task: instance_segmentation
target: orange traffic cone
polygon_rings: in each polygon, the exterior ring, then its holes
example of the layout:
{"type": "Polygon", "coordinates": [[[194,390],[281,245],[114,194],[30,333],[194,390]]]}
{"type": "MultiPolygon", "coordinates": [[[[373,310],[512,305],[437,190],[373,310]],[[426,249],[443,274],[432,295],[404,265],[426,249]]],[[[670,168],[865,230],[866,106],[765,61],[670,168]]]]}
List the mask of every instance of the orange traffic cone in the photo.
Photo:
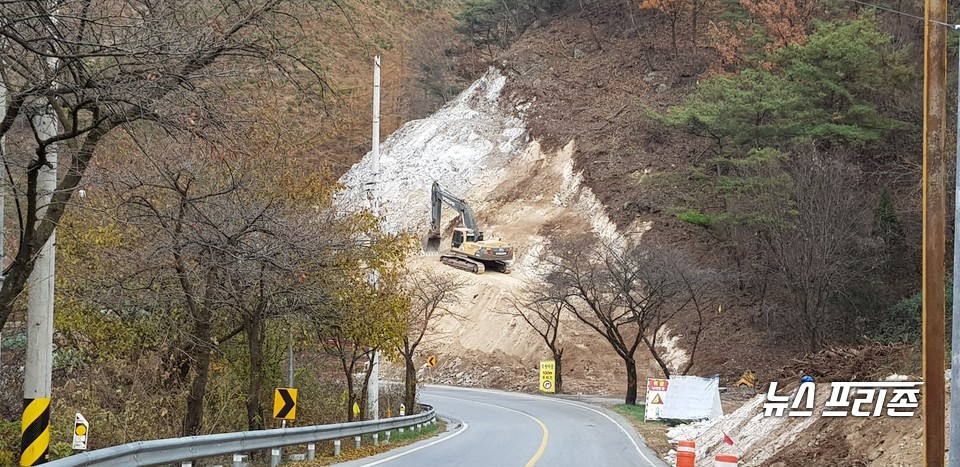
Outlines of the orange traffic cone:
{"type": "Polygon", "coordinates": [[[695,467],[695,442],[691,440],[682,440],[678,442],[676,467],[695,467]]]}
{"type": "Polygon", "coordinates": [[[737,467],[739,462],[739,458],[737,456],[725,454],[715,456],[715,467],[737,467]]]}

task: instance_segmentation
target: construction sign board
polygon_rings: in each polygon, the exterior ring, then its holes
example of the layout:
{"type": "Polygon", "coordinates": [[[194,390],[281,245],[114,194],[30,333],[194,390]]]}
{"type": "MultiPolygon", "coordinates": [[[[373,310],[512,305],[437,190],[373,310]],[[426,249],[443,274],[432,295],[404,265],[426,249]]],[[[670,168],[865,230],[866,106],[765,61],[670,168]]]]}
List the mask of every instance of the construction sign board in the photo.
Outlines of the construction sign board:
{"type": "Polygon", "coordinates": [[[296,420],[296,409],[297,389],[293,388],[277,388],[275,391],[274,405],[273,410],[273,416],[275,419],[290,420],[296,420]]]}
{"type": "Polygon", "coordinates": [[[666,379],[648,379],[646,398],[645,413],[644,417],[646,421],[655,420],[660,420],[665,403],[665,398],[669,381],[666,379]]]}
{"type": "Polygon", "coordinates": [[[684,375],[670,377],[668,388],[664,397],[670,403],[665,405],[661,414],[663,418],[683,420],[699,420],[719,418],[723,416],[719,388],[719,376],[708,378],[684,375]]]}
{"type": "Polygon", "coordinates": [[[551,393],[555,393],[555,361],[540,361],[540,383],[539,387],[542,392],[551,393]]]}

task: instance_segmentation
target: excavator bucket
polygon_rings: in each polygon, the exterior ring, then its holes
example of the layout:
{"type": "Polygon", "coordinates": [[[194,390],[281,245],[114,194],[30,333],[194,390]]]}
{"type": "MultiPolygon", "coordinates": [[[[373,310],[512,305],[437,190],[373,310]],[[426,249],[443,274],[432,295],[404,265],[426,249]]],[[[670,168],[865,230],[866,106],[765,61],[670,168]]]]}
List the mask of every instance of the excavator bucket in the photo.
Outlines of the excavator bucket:
{"type": "Polygon", "coordinates": [[[429,236],[431,237],[427,237],[426,242],[424,248],[424,252],[427,254],[439,254],[439,250],[441,241],[441,238],[435,237],[429,236]]]}

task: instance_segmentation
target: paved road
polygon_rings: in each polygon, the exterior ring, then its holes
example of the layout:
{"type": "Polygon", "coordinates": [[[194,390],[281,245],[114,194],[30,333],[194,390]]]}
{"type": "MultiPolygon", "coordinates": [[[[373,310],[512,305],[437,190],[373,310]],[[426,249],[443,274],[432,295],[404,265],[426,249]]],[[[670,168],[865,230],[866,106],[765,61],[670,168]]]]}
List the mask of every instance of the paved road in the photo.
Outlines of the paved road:
{"type": "Polygon", "coordinates": [[[448,421],[448,431],[443,435],[373,457],[340,465],[349,467],[370,466],[484,466],[658,466],[666,466],[640,440],[626,422],[617,415],[595,406],[560,399],[496,391],[434,386],[429,386],[419,393],[423,402],[434,406],[438,414],[448,421]]]}

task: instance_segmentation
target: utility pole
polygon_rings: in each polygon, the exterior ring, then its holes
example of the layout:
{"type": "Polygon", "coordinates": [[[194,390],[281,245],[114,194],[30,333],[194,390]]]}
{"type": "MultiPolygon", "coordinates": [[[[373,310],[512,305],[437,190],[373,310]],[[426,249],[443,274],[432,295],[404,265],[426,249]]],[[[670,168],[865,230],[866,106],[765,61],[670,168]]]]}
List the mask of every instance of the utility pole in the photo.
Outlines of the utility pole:
{"type": "Polygon", "coordinates": [[[294,370],[293,331],[293,325],[291,321],[289,332],[288,360],[288,388],[294,388],[294,370]]]}
{"type": "MultiPolygon", "coordinates": [[[[379,216],[379,193],[378,186],[380,179],[379,145],[380,141],[380,55],[374,58],[373,118],[372,129],[372,169],[371,180],[368,184],[368,195],[374,216],[379,216]]],[[[371,373],[367,390],[368,398],[368,409],[369,419],[375,420],[379,418],[379,352],[373,350],[371,360],[371,373]]]]}
{"type": "Polygon", "coordinates": [[[924,85],[923,156],[922,180],[923,194],[922,297],[922,354],[924,383],[922,405],[924,423],[923,436],[923,465],[927,467],[939,467],[944,465],[945,443],[945,267],[945,195],[946,173],[945,167],[947,102],[946,84],[947,74],[946,51],[946,31],[943,25],[947,20],[947,0],[925,0],[924,85]]]}
{"type": "MultiPolygon", "coordinates": [[[[0,287],[2,287],[5,277],[3,273],[5,269],[4,229],[5,201],[4,197],[5,191],[5,183],[0,176],[0,287]]],[[[2,76],[0,76],[0,122],[6,117],[6,105],[7,89],[3,80],[2,76]]],[[[0,137],[0,165],[2,165],[5,159],[5,135],[0,137]]],[[[2,371],[3,364],[2,357],[2,326],[0,326],[0,371],[2,371]]]]}
{"type": "MultiPolygon", "coordinates": [[[[53,323],[55,258],[55,245],[56,231],[41,248],[28,282],[29,286],[27,324],[27,344],[24,377],[24,405],[21,444],[22,452],[20,466],[32,466],[47,462],[50,437],[50,415],[53,323]]],[[[38,223],[43,219],[57,184],[57,152],[56,143],[46,147],[45,156],[46,164],[39,167],[37,184],[38,196],[37,215],[38,223]]],[[[33,124],[40,139],[48,139],[57,135],[58,119],[49,104],[45,102],[44,111],[33,117],[33,124]]]]}
{"type": "MultiPolygon", "coordinates": [[[[953,291],[952,318],[951,359],[951,382],[950,386],[952,395],[960,394],[960,279],[960,226],[960,170],[956,170],[955,187],[955,213],[953,253],[953,291]]],[[[949,410],[949,467],[960,467],[960,423],[960,397],[955,396],[951,398],[949,410]]],[[[960,79],[958,79],[957,145],[956,152],[957,167],[960,168],[960,79]]],[[[958,77],[960,77],[960,53],[958,53],[958,77]]],[[[960,25],[955,25],[954,29],[960,32],[960,25]]]]}
{"type": "MultiPolygon", "coordinates": [[[[7,258],[3,243],[3,235],[6,231],[3,217],[4,205],[4,197],[7,185],[0,176],[0,287],[3,287],[3,280],[7,277],[2,274],[7,266],[7,258]]],[[[0,122],[7,117],[7,85],[3,80],[3,76],[0,76],[0,122]]],[[[3,163],[7,156],[7,136],[0,136],[0,164],[3,163]]],[[[0,326],[0,371],[3,367],[3,326],[0,326]]]]}

